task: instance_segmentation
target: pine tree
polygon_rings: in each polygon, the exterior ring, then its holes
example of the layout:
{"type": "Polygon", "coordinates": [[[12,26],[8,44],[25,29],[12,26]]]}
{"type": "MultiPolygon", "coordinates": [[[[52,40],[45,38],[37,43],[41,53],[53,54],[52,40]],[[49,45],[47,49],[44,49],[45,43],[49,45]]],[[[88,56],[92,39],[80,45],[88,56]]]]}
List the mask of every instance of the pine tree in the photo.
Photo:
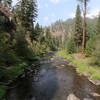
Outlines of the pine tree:
{"type": "Polygon", "coordinates": [[[94,49],[93,53],[92,53],[95,58],[94,61],[94,63],[100,66],[100,12],[99,14],[97,24],[96,30],[96,34],[94,38],[96,39],[92,42],[94,42],[94,49]]]}
{"type": "Polygon", "coordinates": [[[0,4],[2,2],[5,6],[10,8],[12,4],[12,0],[0,0],[0,4]]]}
{"type": "Polygon", "coordinates": [[[75,22],[75,31],[74,38],[77,48],[82,44],[82,31],[83,33],[82,24],[82,20],[80,7],[81,6],[77,5],[76,15],[75,22]]]}
{"type": "Polygon", "coordinates": [[[45,40],[46,46],[50,48],[51,50],[52,48],[52,38],[51,33],[48,27],[45,32],[45,40]]]}
{"type": "Polygon", "coordinates": [[[31,34],[31,38],[32,42],[33,40],[40,43],[40,44],[44,44],[45,40],[44,29],[38,24],[40,23],[36,23],[36,25],[32,28],[34,28],[31,34]]]}
{"type": "Polygon", "coordinates": [[[83,34],[82,38],[83,36],[82,41],[82,52],[86,51],[85,50],[85,46],[87,33],[87,23],[86,19],[87,11],[87,5],[89,1],[90,0],[77,0],[82,3],[83,16],[83,34]]]}
{"type": "Polygon", "coordinates": [[[96,27],[97,25],[96,30],[96,34],[100,34],[100,12],[99,14],[97,23],[96,27]]]}
{"type": "Polygon", "coordinates": [[[20,0],[17,4],[13,11],[15,16],[14,17],[16,24],[16,34],[17,32],[16,36],[16,40],[17,44],[16,42],[16,48],[15,46],[17,54],[25,59],[32,59],[33,55],[32,48],[32,42],[30,37],[33,30],[34,30],[34,26],[33,24],[35,20],[37,13],[37,8],[36,1],[34,0],[20,0]]]}
{"type": "Polygon", "coordinates": [[[37,15],[37,8],[36,1],[34,0],[22,0],[21,3],[21,23],[23,27],[24,27],[26,31],[32,31],[33,27],[33,23],[37,15]]]}
{"type": "Polygon", "coordinates": [[[20,26],[24,31],[24,34],[25,38],[30,46],[31,47],[32,47],[31,36],[32,31],[33,33],[34,27],[34,22],[37,15],[37,7],[36,0],[20,0],[17,5],[14,11],[15,11],[15,20],[18,26],[16,27],[20,26]]]}
{"type": "Polygon", "coordinates": [[[72,38],[68,40],[67,43],[67,51],[70,55],[71,54],[76,52],[76,48],[74,39],[72,38]]]}

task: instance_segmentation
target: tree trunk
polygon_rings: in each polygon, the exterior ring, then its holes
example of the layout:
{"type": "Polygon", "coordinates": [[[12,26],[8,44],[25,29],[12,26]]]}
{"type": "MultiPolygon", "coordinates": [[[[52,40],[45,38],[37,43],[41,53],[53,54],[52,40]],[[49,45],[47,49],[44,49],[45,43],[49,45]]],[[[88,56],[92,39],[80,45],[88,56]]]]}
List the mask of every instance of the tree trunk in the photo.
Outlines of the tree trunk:
{"type": "Polygon", "coordinates": [[[84,1],[84,5],[83,18],[84,16],[83,21],[83,31],[82,44],[82,53],[84,53],[85,47],[85,40],[87,39],[85,39],[87,32],[87,26],[86,19],[87,7],[87,1],[86,0],[84,1]]]}

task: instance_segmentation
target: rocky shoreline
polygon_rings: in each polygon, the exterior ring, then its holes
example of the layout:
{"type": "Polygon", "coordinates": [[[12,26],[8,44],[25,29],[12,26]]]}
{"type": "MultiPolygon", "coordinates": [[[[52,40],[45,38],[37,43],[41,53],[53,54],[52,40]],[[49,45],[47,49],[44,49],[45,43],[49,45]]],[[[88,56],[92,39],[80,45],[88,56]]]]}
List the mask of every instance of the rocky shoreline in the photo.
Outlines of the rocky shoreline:
{"type": "MultiPolygon", "coordinates": [[[[90,74],[88,73],[77,73],[81,76],[84,76],[88,78],[89,81],[95,85],[99,86],[100,84],[100,80],[91,79],[90,76],[90,74]]],[[[76,65],[71,62],[69,62],[68,66],[72,66],[76,69],[77,69],[76,65]]],[[[65,58],[65,60],[66,60],[66,59],[65,58]]]]}

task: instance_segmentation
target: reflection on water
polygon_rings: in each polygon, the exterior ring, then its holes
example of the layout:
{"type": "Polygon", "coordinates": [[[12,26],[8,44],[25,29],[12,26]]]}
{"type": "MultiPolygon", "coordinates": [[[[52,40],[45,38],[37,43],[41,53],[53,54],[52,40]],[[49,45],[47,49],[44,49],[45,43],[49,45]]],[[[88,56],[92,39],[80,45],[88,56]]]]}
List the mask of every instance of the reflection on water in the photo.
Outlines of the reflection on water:
{"type": "Polygon", "coordinates": [[[99,94],[98,96],[93,96],[92,93],[96,93],[96,92],[100,93],[100,86],[97,87],[95,86],[91,83],[84,77],[82,77],[78,76],[74,69],[70,66],[67,66],[68,61],[67,63],[64,59],[56,58],[50,58],[52,59],[47,59],[41,60],[41,68],[39,72],[35,77],[36,78],[28,79],[23,79],[18,82],[16,87],[12,89],[9,90],[7,96],[7,100],[100,100],[99,94]],[[98,91],[97,89],[98,87],[98,91]]]}

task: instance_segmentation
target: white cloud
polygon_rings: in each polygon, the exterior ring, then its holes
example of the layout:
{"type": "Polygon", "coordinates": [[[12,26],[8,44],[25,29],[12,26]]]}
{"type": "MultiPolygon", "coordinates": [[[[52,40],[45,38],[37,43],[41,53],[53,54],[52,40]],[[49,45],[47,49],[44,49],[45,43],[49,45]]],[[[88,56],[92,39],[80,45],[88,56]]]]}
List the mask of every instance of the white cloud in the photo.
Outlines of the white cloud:
{"type": "Polygon", "coordinates": [[[44,19],[45,22],[48,22],[49,21],[49,17],[47,16],[45,16],[44,19]]]}
{"type": "Polygon", "coordinates": [[[50,0],[51,2],[56,4],[63,1],[64,2],[69,1],[67,0],[50,0]]]}
{"type": "Polygon", "coordinates": [[[96,8],[92,10],[91,10],[89,14],[88,13],[87,17],[92,18],[96,17],[96,15],[97,17],[100,11],[100,9],[96,8]]]}
{"type": "MultiPolygon", "coordinates": [[[[87,17],[92,18],[97,17],[100,11],[100,9],[96,8],[94,10],[93,8],[90,12],[90,13],[87,14],[87,17]]],[[[74,18],[75,16],[75,12],[73,12],[69,14],[69,17],[74,18]]]]}
{"type": "Polygon", "coordinates": [[[44,8],[48,8],[50,6],[46,3],[43,5],[38,4],[38,8],[39,10],[44,8]]]}
{"type": "Polygon", "coordinates": [[[74,18],[75,17],[75,13],[73,12],[69,14],[69,17],[74,18]]]}
{"type": "Polygon", "coordinates": [[[62,0],[49,0],[54,3],[58,3],[62,0]]]}

